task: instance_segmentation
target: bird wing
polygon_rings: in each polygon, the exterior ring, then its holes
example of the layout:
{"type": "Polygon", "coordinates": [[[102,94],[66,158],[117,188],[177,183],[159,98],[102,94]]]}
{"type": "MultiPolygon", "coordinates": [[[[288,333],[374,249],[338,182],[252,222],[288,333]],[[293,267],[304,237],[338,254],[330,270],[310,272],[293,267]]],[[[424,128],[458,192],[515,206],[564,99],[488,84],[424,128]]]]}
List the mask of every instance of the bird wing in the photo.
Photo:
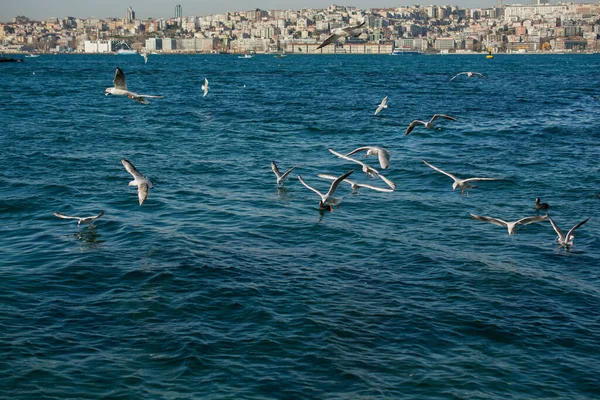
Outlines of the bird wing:
{"type": "Polygon", "coordinates": [[[482,181],[493,181],[504,180],[501,178],[490,178],[472,177],[474,178],[470,178],[462,180],[463,182],[482,181]]]}
{"type": "Polygon", "coordinates": [[[458,178],[452,174],[444,171],[437,167],[429,163],[425,160],[422,160],[426,165],[435,170],[441,173],[446,175],[456,181],[458,178]]]}
{"type": "Polygon", "coordinates": [[[363,21],[363,22],[357,25],[351,26],[349,26],[342,28],[342,30],[348,33],[363,26],[364,25],[366,21],[363,21]]]}
{"type": "Polygon", "coordinates": [[[431,118],[430,122],[432,122],[436,119],[438,118],[442,118],[454,121],[457,121],[456,118],[447,115],[441,114],[436,114],[431,118]]]}
{"type": "Polygon", "coordinates": [[[387,169],[389,166],[389,162],[390,156],[388,151],[382,148],[378,150],[378,158],[380,165],[382,169],[387,169]]]}
{"type": "Polygon", "coordinates": [[[565,238],[566,243],[567,242],[570,242],[571,237],[573,236],[573,232],[578,228],[587,222],[590,218],[591,217],[589,217],[584,220],[580,222],[572,228],[570,229],[565,238]]]}
{"type": "Polygon", "coordinates": [[[515,225],[525,225],[533,223],[542,221],[548,219],[548,215],[543,215],[545,216],[534,216],[522,218],[515,222],[515,225]]]}
{"type": "Polygon", "coordinates": [[[426,125],[425,121],[415,120],[411,122],[406,131],[406,135],[408,135],[415,127],[418,124],[426,125]]]}
{"type": "Polygon", "coordinates": [[[208,89],[208,87],[209,83],[207,79],[207,78],[204,79],[205,85],[208,89]]]}
{"type": "Polygon", "coordinates": [[[281,179],[281,174],[276,164],[272,160],[271,164],[271,168],[274,173],[278,179],[281,179]]]}
{"type": "MultiPolygon", "coordinates": [[[[327,174],[318,174],[319,177],[326,179],[332,180],[336,180],[338,177],[333,175],[327,174]]],[[[350,185],[354,184],[354,182],[348,179],[345,179],[344,182],[346,182],[350,184],[350,185]]]]}
{"type": "Polygon", "coordinates": [[[365,151],[369,151],[367,150],[371,149],[371,146],[362,146],[364,147],[360,147],[346,154],[346,156],[349,156],[354,154],[358,152],[365,151]]]}
{"type": "Polygon", "coordinates": [[[383,106],[387,105],[388,100],[388,96],[385,96],[381,103],[381,106],[383,106]]]}
{"type": "Polygon", "coordinates": [[[160,99],[164,98],[164,96],[158,95],[153,95],[137,94],[137,97],[146,98],[160,99]]]}
{"type": "MultiPolygon", "coordinates": [[[[333,150],[334,149],[329,148],[329,151],[340,158],[357,163],[363,166],[367,166],[362,162],[360,161],[344,155],[333,150]]],[[[375,172],[377,172],[376,169],[375,172]]],[[[370,168],[369,166],[368,168],[370,168]]]]}
{"type": "Polygon", "coordinates": [[[465,74],[468,72],[462,72],[455,75],[455,76],[450,79],[450,81],[454,80],[455,78],[463,74],[465,74]]]}
{"type": "Polygon", "coordinates": [[[113,81],[114,85],[114,87],[118,89],[127,90],[125,75],[121,69],[117,67],[113,81]]]}
{"type": "Polygon", "coordinates": [[[548,216],[548,218],[553,228],[557,234],[560,240],[564,241],[565,239],[565,237],[563,233],[550,216],[548,216]]]}
{"type": "Polygon", "coordinates": [[[141,206],[148,196],[149,186],[147,183],[140,183],[142,184],[138,185],[138,195],[139,203],[141,206]]]}
{"type": "Polygon", "coordinates": [[[282,175],[280,179],[282,180],[282,181],[286,179],[289,174],[295,169],[295,166],[293,167],[288,170],[282,175]]]}
{"type": "Polygon", "coordinates": [[[104,215],[104,211],[101,211],[98,215],[87,217],[85,218],[88,219],[92,220],[102,217],[104,215]]]}
{"type": "Polygon", "coordinates": [[[374,114],[374,115],[378,115],[384,107],[381,105],[379,105],[376,110],[374,114]]]}
{"type": "Polygon", "coordinates": [[[144,61],[146,64],[148,60],[148,58],[147,53],[144,52],[142,55],[143,55],[144,61]]]}
{"type": "MultiPolygon", "coordinates": [[[[362,188],[366,188],[374,190],[381,192],[392,192],[395,190],[386,188],[378,187],[372,185],[366,184],[360,184],[359,182],[358,186],[362,188]]],[[[383,180],[383,176],[379,175],[381,176],[383,180]]]]}
{"type": "Polygon", "coordinates": [[[68,216],[58,212],[53,212],[53,215],[59,218],[66,219],[75,219],[79,220],[80,218],[81,217],[73,216],[68,216]]]}
{"type": "Polygon", "coordinates": [[[491,223],[500,226],[506,227],[508,226],[507,222],[497,218],[486,216],[480,216],[472,214],[469,215],[471,215],[473,219],[477,220],[491,223]]]}
{"type": "Polygon", "coordinates": [[[378,176],[389,186],[393,189],[397,188],[396,187],[395,183],[384,176],[379,174],[378,176]]]}
{"type": "Polygon", "coordinates": [[[130,161],[124,158],[121,161],[126,170],[135,178],[133,179],[144,179],[144,177],[134,166],[130,161]]]}
{"type": "Polygon", "coordinates": [[[298,178],[301,183],[310,190],[314,192],[320,196],[322,198],[324,197],[323,194],[316,189],[307,184],[299,174],[298,177],[298,178]]]}
{"type": "Polygon", "coordinates": [[[326,195],[326,197],[332,197],[340,183],[355,171],[353,170],[350,171],[336,178],[332,183],[329,190],[326,195]]]}
{"type": "Polygon", "coordinates": [[[149,104],[149,102],[142,96],[140,96],[136,94],[128,93],[127,96],[128,98],[138,102],[141,104],[149,104]]]}
{"type": "Polygon", "coordinates": [[[474,72],[472,73],[479,76],[480,76],[484,79],[487,80],[487,79],[482,73],[474,72]]]}
{"type": "Polygon", "coordinates": [[[317,50],[326,46],[336,41],[340,36],[340,35],[336,33],[333,33],[329,36],[316,48],[317,50]]]}

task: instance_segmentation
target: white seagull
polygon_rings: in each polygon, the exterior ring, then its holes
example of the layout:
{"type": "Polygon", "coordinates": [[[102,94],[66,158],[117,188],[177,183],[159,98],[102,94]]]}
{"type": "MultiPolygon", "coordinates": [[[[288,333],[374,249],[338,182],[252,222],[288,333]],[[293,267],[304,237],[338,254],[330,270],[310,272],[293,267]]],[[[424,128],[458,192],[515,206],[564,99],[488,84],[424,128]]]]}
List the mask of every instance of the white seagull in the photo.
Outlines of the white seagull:
{"type": "Polygon", "coordinates": [[[378,115],[384,108],[388,108],[387,102],[388,100],[388,96],[386,96],[381,102],[378,106],[374,114],[374,115],[378,115]]]}
{"type": "Polygon", "coordinates": [[[556,224],[551,217],[547,216],[553,228],[557,234],[557,240],[560,245],[566,247],[573,245],[573,241],[575,236],[573,233],[575,230],[584,224],[590,219],[589,217],[575,225],[575,226],[568,231],[567,235],[564,235],[563,233],[556,224]]]}
{"type": "Polygon", "coordinates": [[[86,217],[68,216],[58,212],[53,212],[53,216],[54,215],[59,218],[68,219],[76,219],[78,220],[77,225],[80,226],[80,224],[85,223],[90,223],[104,215],[104,211],[101,211],[98,215],[86,217]]]}
{"type": "Polygon", "coordinates": [[[281,174],[276,164],[272,160],[271,164],[271,168],[277,178],[277,182],[278,186],[279,184],[283,185],[285,180],[288,176],[295,168],[295,166],[286,171],[284,174],[281,174]]]}
{"type": "Polygon", "coordinates": [[[437,167],[429,163],[425,160],[422,160],[426,165],[435,170],[441,173],[446,175],[454,180],[452,187],[455,192],[457,188],[461,188],[461,194],[465,195],[464,194],[466,190],[468,197],[469,195],[469,190],[478,186],[469,185],[469,182],[482,181],[491,181],[504,180],[501,178],[481,178],[477,177],[465,179],[458,178],[452,174],[444,171],[437,167]]]}
{"type": "Polygon", "coordinates": [[[355,171],[352,170],[336,178],[332,183],[329,190],[326,194],[322,194],[321,192],[307,184],[299,174],[298,177],[299,181],[306,187],[314,192],[319,195],[321,199],[319,203],[319,208],[322,210],[330,209],[328,210],[333,211],[333,206],[337,205],[341,202],[342,198],[334,198],[333,195],[337,189],[341,181],[342,181],[355,171]]]}
{"type": "Polygon", "coordinates": [[[148,55],[146,51],[143,51],[141,54],[141,55],[144,59],[144,63],[146,64],[148,60],[148,55]]]}
{"type": "Polygon", "coordinates": [[[126,170],[134,177],[133,181],[129,182],[128,186],[138,186],[138,195],[139,203],[141,206],[148,196],[149,189],[153,187],[152,183],[136,169],[132,163],[124,157],[121,161],[126,170]]]}
{"type": "Polygon", "coordinates": [[[204,98],[207,94],[209,90],[209,84],[207,79],[205,77],[204,82],[204,84],[201,88],[203,92],[203,96],[204,98]]]}
{"type": "MultiPolygon", "coordinates": [[[[355,191],[358,196],[361,188],[365,188],[375,190],[381,192],[393,192],[395,189],[383,188],[374,186],[366,184],[357,183],[348,179],[343,180],[351,185],[353,195],[355,191]]],[[[326,174],[318,174],[319,177],[326,179],[334,180],[338,178],[332,175],[326,174]]]]}
{"type": "Polygon", "coordinates": [[[377,155],[380,165],[382,169],[387,169],[389,166],[389,162],[390,156],[389,152],[385,149],[381,147],[375,146],[363,146],[365,147],[360,147],[345,155],[349,156],[361,151],[366,151],[366,157],[373,155],[377,155]]]}
{"type": "Polygon", "coordinates": [[[481,216],[470,214],[473,219],[477,220],[491,223],[500,226],[506,227],[508,231],[509,235],[514,234],[514,229],[519,225],[525,225],[533,223],[542,221],[548,218],[548,215],[542,216],[536,216],[526,217],[513,222],[507,222],[500,219],[487,216],[481,216]]]}
{"type": "Polygon", "coordinates": [[[448,115],[440,114],[436,114],[428,121],[415,120],[411,122],[406,131],[406,135],[407,135],[414,129],[416,125],[420,124],[424,125],[427,129],[432,129],[434,126],[433,122],[438,118],[442,118],[454,121],[457,121],[456,118],[452,117],[448,115]]]}
{"type": "Polygon", "coordinates": [[[317,50],[330,44],[338,40],[339,38],[347,36],[352,34],[354,30],[355,30],[361,27],[365,24],[365,20],[363,22],[357,25],[334,29],[332,33],[316,48],[317,50]]]}
{"type": "Polygon", "coordinates": [[[117,67],[113,81],[115,87],[107,88],[105,90],[105,95],[123,95],[142,104],[148,104],[147,98],[162,98],[165,96],[157,96],[141,94],[136,93],[128,90],[126,84],[125,75],[121,69],[117,67]]]}
{"type": "Polygon", "coordinates": [[[363,172],[365,172],[368,176],[381,178],[385,183],[393,189],[396,187],[395,183],[379,173],[377,170],[371,167],[360,161],[344,155],[333,150],[333,149],[329,148],[330,152],[340,158],[360,164],[363,172]]]}
{"type": "Polygon", "coordinates": [[[467,77],[471,78],[475,76],[480,76],[484,79],[487,80],[487,79],[483,74],[476,72],[463,72],[459,73],[450,79],[451,82],[453,80],[460,75],[467,75],[467,77]]]}

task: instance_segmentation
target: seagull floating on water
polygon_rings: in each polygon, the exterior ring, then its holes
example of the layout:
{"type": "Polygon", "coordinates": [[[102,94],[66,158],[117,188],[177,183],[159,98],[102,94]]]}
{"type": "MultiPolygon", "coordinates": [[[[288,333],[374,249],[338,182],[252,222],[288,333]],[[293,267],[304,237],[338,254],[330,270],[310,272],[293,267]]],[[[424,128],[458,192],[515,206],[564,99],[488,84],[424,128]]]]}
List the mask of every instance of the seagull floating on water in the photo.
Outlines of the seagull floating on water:
{"type": "Polygon", "coordinates": [[[454,192],[457,188],[461,188],[461,193],[463,196],[466,190],[468,197],[469,195],[469,190],[478,186],[469,185],[469,182],[482,181],[491,181],[504,180],[501,178],[481,178],[477,177],[465,179],[461,179],[452,174],[442,170],[439,168],[429,163],[425,160],[422,160],[426,165],[435,170],[455,180],[452,186],[454,192]]]}
{"type": "Polygon", "coordinates": [[[204,98],[207,94],[209,90],[209,84],[207,79],[205,77],[204,82],[204,86],[203,84],[201,88],[203,91],[203,96],[204,98]]]}
{"type": "MultiPolygon", "coordinates": [[[[348,179],[343,180],[351,185],[353,195],[355,191],[358,196],[361,188],[365,188],[370,189],[381,192],[394,192],[394,189],[384,188],[374,186],[360,183],[352,181],[348,179]]],[[[334,180],[338,178],[332,175],[326,174],[318,174],[319,177],[326,179],[334,180]]]]}
{"type": "Polygon", "coordinates": [[[136,101],[142,104],[148,104],[147,98],[162,98],[165,96],[157,96],[141,94],[138,94],[127,89],[125,75],[121,69],[117,67],[113,81],[115,87],[107,88],[105,90],[105,95],[124,95],[131,99],[136,101]]]}
{"type": "Polygon", "coordinates": [[[414,129],[416,125],[420,124],[424,125],[427,129],[432,129],[434,126],[433,122],[438,118],[442,118],[454,121],[457,121],[456,118],[447,115],[441,114],[436,114],[428,121],[415,120],[411,122],[406,131],[406,135],[407,135],[414,129]]]}
{"type": "Polygon", "coordinates": [[[332,33],[316,48],[316,50],[320,49],[336,41],[340,38],[345,36],[352,35],[353,31],[361,27],[365,24],[365,20],[363,22],[357,25],[334,29],[332,33]]]}
{"type": "Polygon", "coordinates": [[[589,217],[575,225],[575,226],[568,231],[567,235],[564,235],[562,231],[558,227],[551,217],[547,216],[553,228],[557,234],[557,240],[560,245],[566,247],[573,245],[573,241],[575,236],[573,233],[575,230],[587,222],[591,218],[589,217]]]}
{"type": "Polygon", "coordinates": [[[342,154],[337,152],[330,148],[329,149],[330,152],[340,158],[360,164],[363,172],[365,172],[368,176],[381,178],[385,183],[393,189],[396,187],[395,183],[379,173],[377,170],[371,167],[360,161],[342,154]]]}
{"type": "Polygon", "coordinates": [[[271,164],[271,168],[277,178],[277,182],[278,186],[279,184],[283,185],[285,180],[288,176],[295,168],[295,166],[286,171],[284,174],[281,174],[276,164],[272,160],[271,164]]]}
{"type": "Polygon", "coordinates": [[[459,73],[449,80],[451,81],[455,79],[457,77],[461,75],[467,75],[467,77],[471,78],[475,76],[480,76],[484,79],[487,80],[487,79],[483,74],[476,72],[463,72],[459,73]]]}
{"type": "Polygon", "coordinates": [[[377,155],[380,165],[382,169],[387,169],[389,166],[389,162],[390,156],[389,152],[385,149],[381,147],[375,146],[363,146],[365,147],[360,147],[345,155],[349,156],[361,151],[367,151],[366,157],[373,155],[377,155]]]}
{"type": "Polygon", "coordinates": [[[374,114],[374,115],[378,115],[384,108],[388,108],[387,101],[388,103],[388,96],[386,96],[381,102],[378,106],[374,114]]]}
{"type": "Polygon", "coordinates": [[[133,181],[129,182],[128,186],[138,186],[138,195],[139,203],[141,206],[148,196],[149,189],[153,187],[152,183],[136,169],[132,163],[124,157],[121,161],[126,170],[134,177],[133,181]]]}
{"type": "Polygon", "coordinates": [[[322,194],[321,192],[307,184],[299,174],[298,177],[299,181],[306,187],[320,196],[321,200],[320,199],[319,206],[320,210],[327,210],[333,211],[333,206],[337,205],[341,202],[342,198],[334,198],[333,195],[341,182],[355,171],[352,170],[338,177],[332,182],[328,192],[326,194],[322,194]]]}
{"type": "Polygon", "coordinates": [[[508,231],[509,235],[514,234],[514,229],[519,225],[525,225],[545,220],[549,218],[549,215],[541,216],[536,216],[526,217],[513,222],[507,222],[503,220],[497,218],[486,216],[481,216],[470,214],[472,218],[477,220],[491,223],[500,226],[506,227],[508,231]]]}
{"type": "Polygon", "coordinates": [[[54,215],[59,218],[66,219],[76,219],[78,220],[77,225],[79,226],[83,223],[90,223],[104,215],[104,211],[101,211],[98,215],[86,217],[68,216],[58,212],[53,212],[53,216],[54,215]]]}
{"type": "Polygon", "coordinates": [[[536,210],[546,210],[550,207],[548,203],[542,203],[540,202],[540,198],[536,198],[535,201],[535,206],[536,210]]]}

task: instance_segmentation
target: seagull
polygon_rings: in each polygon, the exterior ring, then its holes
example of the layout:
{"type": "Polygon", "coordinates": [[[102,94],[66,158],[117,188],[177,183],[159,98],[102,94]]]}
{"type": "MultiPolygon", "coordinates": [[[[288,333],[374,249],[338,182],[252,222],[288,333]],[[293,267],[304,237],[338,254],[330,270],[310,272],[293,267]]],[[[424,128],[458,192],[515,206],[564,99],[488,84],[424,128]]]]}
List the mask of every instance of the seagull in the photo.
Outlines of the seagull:
{"type": "Polygon", "coordinates": [[[147,51],[146,53],[145,51],[141,53],[141,55],[144,59],[144,63],[146,64],[148,60],[148,56],[147,51]]]}
{"type": "Polygon", "coordinates": [[[209,88],[208,80],[205,77],[204,82],[204,86],[203,84],[201,88],[203,91],[203,97],[205,97],[207,95],[209,88]]]}
{"type": "Polygon", "coordinates": [[[500,219],[487,216],[481,216],[470,214],[473,219],[477,220],[491,223],[500,226],[507,227],[509,235],[514,234],[514,229],[519,225],[525,225],[533,223],[542,221],[550,217],[548,215],[540,216],[536,216],[526,217],[514,222],[507,222],[500,219]]]}
{"type": "Polygon", "coordinates": [[[133,181],[129,182],[128,186],[138,186],[138,193],[139,203],[141,206],[148,196],[149,189],[153,187],[152,183],[136,169],[132,163],[124,157],[121,161],[126,170],[134,177],[133,181]]]}
{"type": "Polygon", "coordinates": [[[536,210],[541,210],[539,209],[546,210],[550,207],[548,203],[540,203],[540,198],[536,198],[535,202],[535,206],[536,210]]]}
{"type": "Polygon", "coordinates": [[[85,223],[90,223],[104,215],[104,211],[101,211],[98,215],[86,217],[68,216],[61,213],[55,211],[53,214],[54,215],[59,218],[66,219],[77,219],[78,221],[77,225],[80,226],[80,224],[85,223]]]}
{"type": "Polygon", "coordinates": [[[487,80],[487,79],[483,74],[476,72],[463,72],[459,73],[449,80],[451,81],[453,80],[460,75],[464,75],[463,74],[467,75],[467,77],[471,78],[477,75],[477,76],[481,76],[483,79],[487,80]]]}
{"type": "Polygon", "coordinates": [[[351,35],[353,31],[361,27],[365,24],[365,20],[363,22],[357,25],[334,29],[332,33],[316,48],[317,50],[322,48],[338,40],[339,38],[351,35]]]}
{"type": "Polygon", "coordinates": [[[117,67],[113,81],[115,87],[107,88],[105,90],[105,95],[124,95],[131,99],[136,101],[142,104],[148,104],[147,98],[162,98],[165,96],[156,96],[140,94],[130,91],[127,88],[125,77],[125,75],[121,69],[117,67]]]}
{"type": "MultiPolygon", "coordinates": [[[[381,192],[393,192],[394,189],[383,188],[370,185],[366,184],[357,183],[348,179],[343,180],[352,186],[352,193],[356,193],[358,195],[361,188],[366,188],[374,190],[381,192]]],[[[338,178],[332,175],[326,174],[318,174],[319,177],[326,179],[334,180],[338,178]]]]}
{"type": "Polygon", "coordinates": [[[340,158],[360,164],[363,172],[365,172],[368,176],[381,178],[385,183],[393,189],[396,187],[395,183],[379,173],[377,170],[371,167],[360,161],[344,155],[333,150],[333,149],[329,148],[330,152],[340,158]]]}
{"type": "Polygon", "coordinates": [[[271,168],[277,178],[277,182],[278,186],[279,184],[283,185],[285,180],[288,176],[295,168],[295,166],[286,171],[284,174],[281,174],[276,164],[272,160],[271,164],[271,168]]]}
{"type": "Polygon", "coordinates": [[[551,217],[547,216],[553,228],[557,234],[557,240],[560,245],[566,247],[573,245],[573,241],[575,236],[573,233],[575,230],[584,224],[590,219],[589,217],[579,223],[569,230],[566,236],[563,233],[558,227],[551,217]]]}
{"type": "Polygon", "coordinates": [[[337,189],[339,183],[345,179],[355,171],[352,170],[336,178],[332,183],[327,193],[323,194],[316,189],[307,184],[299,174],[298,177],[299,181],[306,187],[319,195],[321,198],[319,205],[320,210],[328,210],[333,211],[333,205],[338,205],[342,198],[334,198],[333,195],[337,189]]]}
{"type": "Polygon", "coordinates": [[[438,168],[424,160],[422,160],[426,165],[435,170],[441,173],[446,175],[454,180],[452,187],[455,192],[457,188],[461,188],[461,193],[463,196],[466,190],[468,197],[470,188],[476,188],[477,186],[470,185],[468,182],[481,181],[493,181],[502,180],[502,178],[479,178],[477,177],[465,179],[460,179],[453,175],[438,168]]]}
{"type": "Polygon", "coordinates": [[[457,121],[456,118],[447,115],[441,114],[435,114],[429,121],[425,122],[426,121],[416,120],[412,121],[408,127],[406,131],[406,135],[407,135],[414,129],[417,124],[421,124],[424,125],[427,129],[431,129],[435,126],[434,125],[433,123],[435,119],[440,118],[449,119],[447,120],[457,121]]]}
{"type": "Polygon", "coordinates": [[[381,102],[378,106],[374,114],[374,115],[378,115],[384,108],[388,108],[387,102],[388,98],[388,96],[386,96],[381,102]]]}
{"type": "Polygon", "coordinates": [[[385,149],[381,147],[373,146],[363,146],[365,147],[360,147],[345,155],[349,156],[361,151],[367,151],[366,156],[367,157],[371,155],[377,155],[379,160],[380,165],[382,169],[387,169],[389,166],[389,160],[390,156],[389,152],[385,149]]]}

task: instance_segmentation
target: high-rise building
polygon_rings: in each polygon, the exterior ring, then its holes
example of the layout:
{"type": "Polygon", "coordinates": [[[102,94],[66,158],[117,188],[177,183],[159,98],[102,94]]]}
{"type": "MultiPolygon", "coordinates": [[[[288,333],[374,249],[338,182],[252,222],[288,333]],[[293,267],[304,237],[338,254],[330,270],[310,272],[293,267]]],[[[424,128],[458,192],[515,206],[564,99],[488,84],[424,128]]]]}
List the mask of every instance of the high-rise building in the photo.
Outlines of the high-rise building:
{"type": "Polygon", "coordinates": [[[130,23],[134,21],[135,19],[135,13],[131,6],[129,6],[126,12],[125,22],[130,23]]]}
{"type": "Polygon", "coordinates": [[[175,18],[182,18],[182,6],[178,4],[175,7],[175,18]]]}

